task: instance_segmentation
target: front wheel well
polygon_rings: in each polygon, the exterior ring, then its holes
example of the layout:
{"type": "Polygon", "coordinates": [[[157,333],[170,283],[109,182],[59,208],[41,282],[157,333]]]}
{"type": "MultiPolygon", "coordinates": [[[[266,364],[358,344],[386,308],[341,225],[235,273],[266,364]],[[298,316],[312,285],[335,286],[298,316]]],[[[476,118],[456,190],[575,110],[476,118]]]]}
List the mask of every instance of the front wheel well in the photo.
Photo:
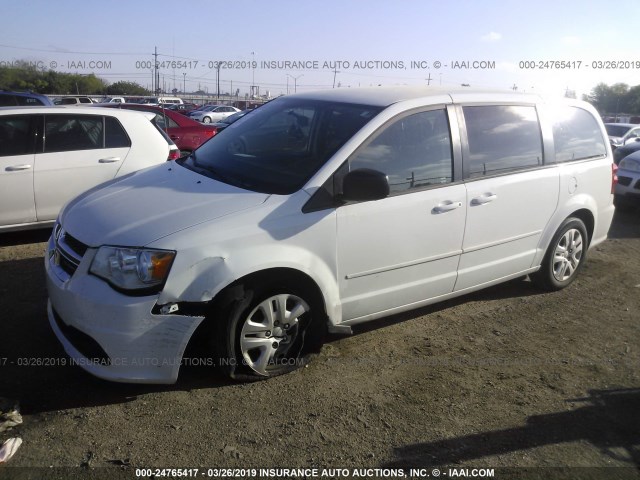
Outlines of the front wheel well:
{"type": "Polygon", "coordinates": [[[280,267],[282,268],[274,268],[258,271],[247,275],[233,282],[217,294],[211,302],[212,306],[218,307],[236,298],[241,290],[252,285],[266,285],[264,284],[276,285],[280,283],[285,284],[292,284],[306,291],[317,305],[322,308],[326,315],[326,307],[323,294],[320,288],[317,284],[310,276],[303,272],[292,268],[280,267]]]}
{"type": "Polygon", "coordinates": [[[325,323],[328,323],[326,305],[321,289],[311,277],[301,271],[290,268],[272,268],[249,274],[236,280],[224,288],[205,306],[205,319],[196,330],[189,341],[189,346],[202,346],[204,340],[210,337],[212,331],[215,327],[215,321],[225,321],[219,318],[215,313],[223,311],[233,302],[240,300],[244,297],[245,289],[249,289],[254,285],[276,285],[280,283],[292,284],[301,288],[310,295],[311,300],[320,308],[325,318],[325,323]]]}

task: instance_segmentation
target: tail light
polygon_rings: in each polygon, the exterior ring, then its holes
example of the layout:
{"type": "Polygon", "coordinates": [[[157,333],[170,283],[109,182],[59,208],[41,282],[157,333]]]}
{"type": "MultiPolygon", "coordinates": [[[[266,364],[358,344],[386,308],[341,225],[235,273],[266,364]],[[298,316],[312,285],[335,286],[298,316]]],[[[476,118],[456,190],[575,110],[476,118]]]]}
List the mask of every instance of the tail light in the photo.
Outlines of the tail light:
{"type": "Polygon", "coordinates": [[[614,194],[615,187],[618,182],[618,177],[617,175],[618,167],[619,166],[614,163],[612,163],[612,169],[611,176],[612,174],[611,181],[611,194],[614,194]]]}
{"type": "Polygon", "coordinates": [[[204,132],[206,137],[209,138],[210,138],[214,136],[218,133],[217,129],[209,129],[204,132]]]}
{"type": "Polygon", "coordinates": [[[169,161],[176,160],[180,158],[180,150],[176,149],[171,149],[168,156],[167,161],[169,161]]]}

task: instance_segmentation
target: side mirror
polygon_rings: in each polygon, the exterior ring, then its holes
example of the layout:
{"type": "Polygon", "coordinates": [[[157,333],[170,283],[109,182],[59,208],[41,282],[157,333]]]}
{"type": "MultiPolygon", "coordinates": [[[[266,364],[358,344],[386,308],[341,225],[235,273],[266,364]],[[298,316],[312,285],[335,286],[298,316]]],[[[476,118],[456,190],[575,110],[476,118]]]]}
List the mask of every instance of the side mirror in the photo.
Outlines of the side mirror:
{"type": "Polygon", "coordinates": [[[344,177],[343,184],[343,192],[342,199],[348,201],[369,201],[382,199],[387,197],[390,191],[387,176],[383,173],[379,171],[371,169],[357,169],[350,172],[344,177]]]}

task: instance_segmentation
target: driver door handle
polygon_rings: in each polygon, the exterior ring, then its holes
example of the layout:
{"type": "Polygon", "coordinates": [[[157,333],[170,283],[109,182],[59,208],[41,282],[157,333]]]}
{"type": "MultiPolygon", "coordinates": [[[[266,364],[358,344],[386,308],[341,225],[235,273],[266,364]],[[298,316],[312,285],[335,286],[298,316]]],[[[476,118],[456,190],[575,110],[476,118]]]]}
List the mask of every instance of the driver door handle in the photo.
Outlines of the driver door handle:
{"type": "Polygon", "coordinates": [[[105,158],[99,159],[99,163],[114,163],[120,161],[120,157],[107,157],[109,158],[105,158]]]}

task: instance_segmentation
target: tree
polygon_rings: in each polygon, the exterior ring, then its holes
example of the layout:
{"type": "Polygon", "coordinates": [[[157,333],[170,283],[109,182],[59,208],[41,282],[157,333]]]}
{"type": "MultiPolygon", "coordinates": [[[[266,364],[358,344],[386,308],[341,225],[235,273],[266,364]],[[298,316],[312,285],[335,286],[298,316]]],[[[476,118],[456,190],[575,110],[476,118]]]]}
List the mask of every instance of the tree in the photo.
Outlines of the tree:
{"type": "Polygon", "coordinates": [[[62,73],[51,70],[40,70],[35,66],[24,61],[18,61],[9,67],[0,67],[0,89],[11,90],[29,90],[43,94],[83,94],[88,95],[103,94],[107,85],[104,81],[92,74],[86,75],[62,73]]]}
{"type": "Polygon", "coordinates": [[[590,93],[587,98],[587,101],[591,102],[601,114],[617,114],[621,113],[634,114],[640,113],[640,86],[636,86],[631,88],[626,83],[619,83],[609,86],[603,83],[599,83],[590,93]]]}
{"type": "Polygon", "coordinates": [[[108,86],[106,90],[108,95],[149,95],[149,91],[137,83],[135,82],[123,81],[119,81],[108,86]]]}

